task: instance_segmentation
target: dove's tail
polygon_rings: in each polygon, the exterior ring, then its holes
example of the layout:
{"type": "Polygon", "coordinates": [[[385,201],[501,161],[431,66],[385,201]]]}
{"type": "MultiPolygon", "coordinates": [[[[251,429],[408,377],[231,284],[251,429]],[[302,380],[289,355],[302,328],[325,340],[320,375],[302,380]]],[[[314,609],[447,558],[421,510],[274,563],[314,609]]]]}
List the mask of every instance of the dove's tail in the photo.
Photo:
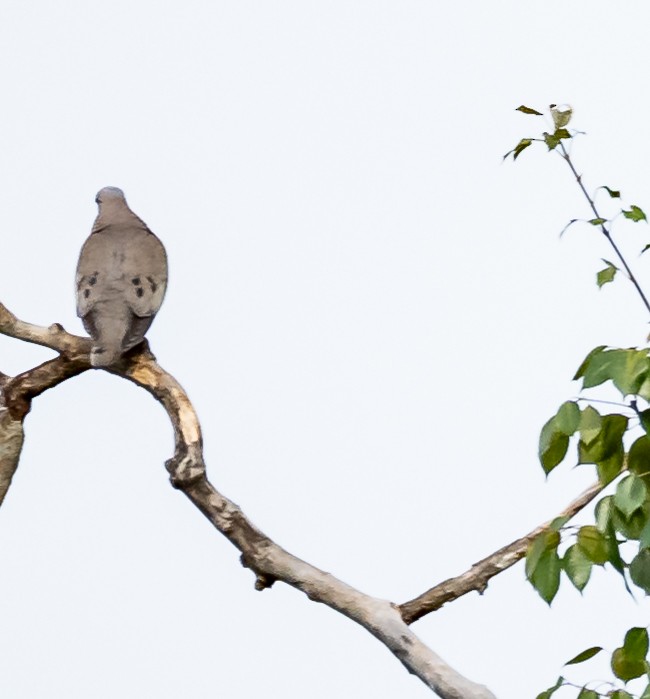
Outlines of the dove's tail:
{"type": "Polygon", "coordinates": [[[122,354],[121,344],[118,348],[104,345],[94,345],[91,350],[90,357],[91,366],[96,367],[106,367],[115,364],[120,358],[122,354]]]}
{"type": "Polygon", "coordinates": [[[109,367],[119,361],[126,348],[125,339],[130,327],[130,313],[123,303],[107,303],[96,306],[83,320],[94,341],[89,358],[93,367],[109,367]]]}

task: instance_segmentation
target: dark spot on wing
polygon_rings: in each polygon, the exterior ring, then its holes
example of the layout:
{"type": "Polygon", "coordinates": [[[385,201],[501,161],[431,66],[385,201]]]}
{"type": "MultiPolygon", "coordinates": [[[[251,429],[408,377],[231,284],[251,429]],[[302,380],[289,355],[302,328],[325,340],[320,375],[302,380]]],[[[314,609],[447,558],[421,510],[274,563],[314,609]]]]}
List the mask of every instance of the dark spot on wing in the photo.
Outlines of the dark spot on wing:
{"type": "Polygon", "coordinates": [[[143,296],[144,292],[143,288],[141,287],[137,287],[136,290],[136,294],[139,298],[143,296]]]}
{"type": "Polygon", "coordinates": [[[83,293],[84,297],[84,298],[88,298],[90,295],[90,289],[86,288],[83,293]]]}
{"type": "Polygon", "coordinates": [[[133,279],[132,277],[131,283],[136,286],[138,286],[141,284],[141,280],[140,277],[134,277],[133,279]]]}
{"type": "Polygon", "coordinates": [[[152,293],[156,293],[155,292],[157,288],[157,285],[153,278],[149,276],[148,275],[147,279],[149,282],[152,293]]]}

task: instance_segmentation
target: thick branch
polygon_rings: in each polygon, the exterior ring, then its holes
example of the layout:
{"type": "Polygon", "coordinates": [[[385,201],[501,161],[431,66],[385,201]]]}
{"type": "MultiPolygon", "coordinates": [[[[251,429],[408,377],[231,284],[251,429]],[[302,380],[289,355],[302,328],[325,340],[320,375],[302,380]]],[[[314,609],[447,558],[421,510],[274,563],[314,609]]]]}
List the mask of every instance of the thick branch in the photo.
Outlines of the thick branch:
{"type": "MultiPolygon", "coordinates": [[[[184,492],[216,528],[242,552],[242,563],[256,573],[256,589],[261,590],[280,580],[302,591],[311,599],[325,604],[360,624],[383,643],[408,669],[444,699],[494,699],[494,695],[486,688],[463,677],[426,646],[408,627],[394,604],[366,595],[285,551],[254,526],[237,506],[217,491],[207,480],[203,456],[200,424],[191,402],[176,380],[158,366],[146,343],[126,356],[109,371],[130,380],[149,391],[164,407],[171,420],[175,437],[175,454],[166,464],[173,485],[184,492]]],[[[59,357],[13,378],[2,376],[0,383],[0,440],[0,503],[15,471],[22,444],[22,421],[30,406],[32,397],[89,368],[89,340],[66,333],[58,324],[43,328],[20,321],[0,303],[0,332],[15,338],[43,345],[60,352],[59,357]]]]}
{"type": "MultiPolygon", "coordinates": [[[[256,573],[256,589],[263,590],[279,580],[296,588],[313,600],[327,605],[363,626],[380,641],[414,674],[444,699],[494,699],[494,695],[486,688],[463,677],[420,641],[407,625],[472,590],[484,591],[490,578],[511,566],[523,557],[530,542],[550,526],[550,521],[489,556],[458,577],[447,580],[411,601],[399,606],[364,594],[329,574],[297,558],[276,544],[250,522],[239,507],[218,492],[207,479],[203,456],[200,423],[189,398],[176,380],[159,366],[145,344],[127,356],[109,371],[130,380],[149,391],[165,408],[173,425],[175,440],[175,454],[166,464],[172,484],[186,495],[217,529],[241,551],[242,563],[256,573]]],[[[20,321],[0,303],[0,332],[15,338],[49,347],[59,352],[60,356],[13,378],[1,375],[0,384],[0,505],[15,471],[23,442],[22,421],[30,406],[32,398],[70,377],[89,369],[90,340],[69,334],[58,324],[43,328],[20,321]]],[[[568,506],[561,516],[572,516],[594,498],[602,488],[596,484],[568,506]]]]}
{"type": "MultiPolygon", "coordinates": [[[[497,551],[475,564],[467,571],[456,577],[447,579],[416,598],[399,606],[400,613],[406,624],[410,624],[427,614],[438,609],[448,602],[456,599],[471,591],[475,590],[482,594],[491,578],[512,566],[524,557],[530,543],[542,533],[549,529],[553,520],[537,527],[529,533],[497,551]]],[[[558,516],[571,518],[581,510],[599,494],[604,487],[597,482],[567,506],[558,516]]]]}
{"type": "Polygon", "coordinates": [[[21,321],[8,310],[4,305],[0,302],[0,334],[50,348],[62,354],[77,354],[84,351],[90,352],[90,338],[79,337],[66,332],[60,324],[56,323],[46,328],[21,321]]]}
{"type": "Polygon", "coordinates": [[[394,604],[368,596],[321,570],[297,558],[276,544],[249,521],[238,506],[217,491],[207,479],[203,460],[200,425],[189,399],[177,381],[158,366],[151,355],[143,352],[129,362],[125,371],[113,370],[146,389],[165,407],[173,425],[176,445],[174,457],[166,463],[173,485],[184,492],[209,521],[241,551],[242,563],[256,573],[256,588],[260,590],[272,586],[275,581],[282,581],[305,593],[311,600],[325,604],[360,624],[389,648],[407,669],[445,699],[494,699],[494,695],[486,688],[463,677],[426,646],[408,627],[394,604]]]}
{"type": "Polygon", "coordinates": [[[18,319],[0,303],[0,333],[18,339],[48,347],[59,352],[60,356],[15,377],[10,377],[0,373],[0,505],[2,504],[18,465],[23,443],[23,421],[30,408],[32,399],[44,391],[89,368],[88,354],[90,347],[89,339],[68,334],[58,323],[46,328],[30,324],[18,319]]]}

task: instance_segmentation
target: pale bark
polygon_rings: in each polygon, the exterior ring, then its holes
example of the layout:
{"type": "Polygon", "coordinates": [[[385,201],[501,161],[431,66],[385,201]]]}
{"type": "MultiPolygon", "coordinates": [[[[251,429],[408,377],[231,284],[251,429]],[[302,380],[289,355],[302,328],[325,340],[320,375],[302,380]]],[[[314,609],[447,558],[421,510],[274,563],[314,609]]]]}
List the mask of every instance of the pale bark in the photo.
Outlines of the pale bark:
{"type": "MultiPolygon", "coordinates": [[[[457,599],[467,593],[475,590],[481,594],[485,591],[491,578],[509,568],[525,557],[529,545],[541,534],[551,528],[552,520],[533,529],[526,535],[503,547],[475,564],[468,570],[456,577],[444,581],[414,599],[400,605],[400,612],[406,623],[410,624],[427,614],[438,609],[448,602],[457,599]]],[[[571,518],[597,496],[604,487],[599,483],[595,483],[571,503],[554,518],[571,518]]]]}
{"type": "MultiPolygon", "coordinates": [[[[255,572],[255,589],[264,590],[279,580],[299,590],[312,600],[323,603],[361,625],[387,647],[403,665],[443,699],[495,699],[494,694],[485,687],[462,676],[422,642],[409,627],[410,623],[471,590],[483,591],[492,577],[515,563],[523,557],[530,542],[551,524],[545,524],[486,558],[458,577],[445,581],[414,599],[401,605],[367,595],[284,550],[253,525],[238,506],[216,490],[207,478],[203,456],[200,424],[190,400],[176,380],[159,366],[145,343],[127,354],[121,363],[107,370],[133,382],[150,392],[165,408],[172,424],[175,438],[175,454],[165,463],[172,485],[183,492],[211,523],[241,551],[241,563],[255,572]]],[[[23,441],[22,421],[30,408],[32,399],[49,388],[90,368],[88,339],[68,334],[58,323],[44,329],[18,320],[0,303],[0,333],[19,339],[47,346],[59,352],[58,357],[15,377],[0,376],[0,505],[6,493],[17,466],[23,441]]],[[[570,505],[562,514],[572,516],[599,492],[599,486],[594,486],[570,505]]]]}

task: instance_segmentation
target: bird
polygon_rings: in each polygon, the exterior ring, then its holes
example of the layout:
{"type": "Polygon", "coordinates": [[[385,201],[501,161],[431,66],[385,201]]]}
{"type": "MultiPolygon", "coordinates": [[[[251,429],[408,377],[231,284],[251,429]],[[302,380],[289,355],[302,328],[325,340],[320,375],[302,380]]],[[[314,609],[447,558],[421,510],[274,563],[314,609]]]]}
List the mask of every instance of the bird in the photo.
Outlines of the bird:
{"type": "Polygon", "coordinates": [[[162,243],[139,217],[129,208],[123,191],[116,187],[105,187],[96,194],[98,213],[91,231],[81,250],[76,272],[76,311],[92,340],[90,365],[97,368],[109,367],[120,361],[124,353],[141,343],[163,301],[167,285],[168,273],[167,255],[162,243]]]}

